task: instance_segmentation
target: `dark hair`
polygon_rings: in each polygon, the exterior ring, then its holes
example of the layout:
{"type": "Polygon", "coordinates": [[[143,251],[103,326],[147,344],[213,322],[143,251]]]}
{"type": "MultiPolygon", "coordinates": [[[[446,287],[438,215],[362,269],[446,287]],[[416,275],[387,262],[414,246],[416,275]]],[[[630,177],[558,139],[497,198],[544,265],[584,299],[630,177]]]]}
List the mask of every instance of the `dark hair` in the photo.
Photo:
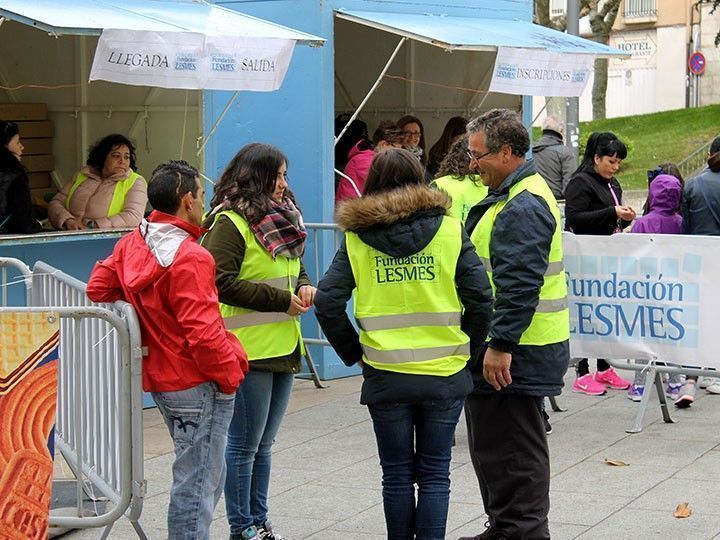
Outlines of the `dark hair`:
{"type": "MultiPolygon", "coordinates": [[[[215,188],[211,205],[213,209],[222,203],[239,212],[252,224],[256,223],[264,217],[270,208],[271,195],[274,191],[278,172],[283,163],[289,164],[287,158],[283,152],[271,145],[259,143],[250,143],[241,148],[227,166],[215,188]]],[[[285,196],[295,202],[294,196],[290,190],[286,188],[285,196]]]]}
{"type": "Polygon", "coordinates": [[[101,139],[90,148],[88,157],[86,164],[99,172],[102,172],[107,156],[117,147],[124,145],[128,147],[130,154],[130,168],[136,171],[136,151],[135,147],[129,139],[120,134],[111,134],[101,139]]]}
{"type": "Polygon", "coordinates": [[[380,141],[385,141],[391,144],[401,144],[404,139],[404,135],[397,125],[392,120],[383,120],[373,133],[372,142],[375,147],[380,141]]]}
{"type": "Polygon", "coordinates": [[[423,165],[427,165],[427,159],[426,146],[424,134],[424,127],[421,121],[416,116],[410,115],[405,115],[398,120],[397,125],[400,130],[404,132],[405,126],[410,123],[415,123],[419,125],[420,131],[420,137],[418,146],[424,151],[420,159],[423,165]]]}
{"type": "Polygon", "coordinates": [[[587,141],[584,156],[577,170],[580,171],[593,171],[595,164],[594,160],[595,156],[599,157],[610,156],[615,156],[619,159],[624,160],[627,156],[627,147],[616,135],[611,132],[593,132],[589,137],[587,141]]]}
{"type": "Polygon", "coordinates": [[[153,171],[147,189],[148,200],[154,209],[168,214],[175,215],[179,208],[183,196],[189,192],[196,199],[198,194],[198,184],[196,179],[199,175],[198,170],[183,160],[172,160],[160,164],[153,171]]]}
{"type": "Polygon", "coordinates": [[[720,136],[715,138],[712,142],[710,146],[709,152],[710,154],[707,161],[708,166],[712,172],[720,172],[720,136]]]}
{"type": "Polygon", "coordinates": [[[14,169],[23,168],[20,162],[17,158],[7,147],[10,141],[15,135],[19,135],[19,126],[14,122],[0,120],[0,168],[5,169],[14,169]]]}
{"type": "Polygon", "coordinates": [[[530,146],[528,130],[523,124],[517,112],[509,109],[493,109],[470,121],[467,126],[468,133],[473,134],[481,131],[485,133],[487,151],[494,153],[499,152],[504,145],[511,146],[512,154],[519,157],[524,157],[530,146]]]}
{"type": "MultiPolygon", "coordinates": [[[[365,141],[367,149],[372,148],[369,138],[367,124],[363,121],[356,119],[351,122],[345,132],[335,145],[335,169],[343,170],[348,160],[348,152],[360,141],[365,141]]],[[[335,136],[339,135],[341,131],[345,126],[350,117],[347,113],[336,116],[335,123],[335,136]]]]}
{"type": "Polygon", "coordinates": [[[717,136],[712,142],[709,149],[710,154],[714,154],[720,152],[720,136],[717,136]]]}
{"type": "Polygon", "coordinates": [[[363,192],[363,196],[399,188],[409,185],[426,185],[423,169],[416,156],[409,151],[402,149],[393,148],[376,154],[371,164],[363,192]]]}
{"type": "Polygon", "coordinates": [[[438,141],[430,148],[428,155],[428,159],[429,167],[433,169],[437,168],[448,153],[452,144],[452,140],[458,136],[466,133],[466,128],[468,121],[465,117],[455,116],[448,120],[438,141]]]}
{"type": "Polygon", "coordinates": [[[476,182],[479,181],[479,175],[475,174],[470,168],[470,159],[468,155],[468,136],[466,134],[452,145],[444,159],[440,164],[435,178],[446,176],[451,176],[457,180],[461,180],[467,177],[472,181],[476,182]]]}

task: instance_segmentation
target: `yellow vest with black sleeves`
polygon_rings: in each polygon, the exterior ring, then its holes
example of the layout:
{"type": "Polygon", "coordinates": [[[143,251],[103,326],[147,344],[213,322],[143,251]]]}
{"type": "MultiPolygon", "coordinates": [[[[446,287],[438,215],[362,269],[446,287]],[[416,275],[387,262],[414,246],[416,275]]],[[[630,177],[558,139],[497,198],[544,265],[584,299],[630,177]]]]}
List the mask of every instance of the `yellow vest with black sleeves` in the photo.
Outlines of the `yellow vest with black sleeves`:
{"type": "MultiPolygon", "coordinates": [[[[220,310],[226,328],[237,337],[245,350],[249,361],[289,355],[300,345],[302,354],[304,350],[298,317],[293,317],[283,312],[261,312],[241,307],[221,303],[220,310]]],[[[234,211],[223,211],[216,214],[213,226],[223,214],[230,219],[244,239],[246,250],[237,280],[267,285],[294,293],[300,271],[300,259],[281,257],[273,258],[257,240],[248,223],[244,218],[234,211]]]]}
{"type": "Polygon", "coordinates": [[[491,205],[481,218],[471,235],[471,239],[484,265],[494,292],[495,288],[493,280],[490,252],[490,240],[495,220],[509,201],[525,190],[544,199],[548,205],[555,220],[555,228],[552,238],[549,255],[549,262],[540,291],[539,300],[530,324],[520,337],[519,345],[544,345],[561,342],[569,339],[569,312],[567,300],[567,287],[563,261],[561,221],[560,213],[556,200],[544,179],[536,173],[521,180],[510,188],[508,198],[491,205]]]}
{"type": "Polygon", "coordinates": [[[446,192],[452,198],[452,206],[448,211],[448,215],[458,218],[464,223],[472,207],[487,196],[488,188],[481,183],[476,183],[469,178],[459,179],[450,175],[438,178],[433,181],[434,186],[446,192]]]}
{"type": "Polygon", "coordinates": [[[454,375],[464,368],[469,357],[469,337],[460,329],[462,308],[455,284],[455,271],[461,248],[461,224],[457,219],[445,216],[435,236],[423,250],[407,257],[393,257],[373,248],[362,241],[357,234],[349,231],[345,233],[348,256],[356,285],[354,293],[354,313],[359,329],[364,362],[376,369],[407,374],[445,376],[454,375]]]}
{"type": "MultiPolygon", "coordinates": [[[[130,192],[140,175],[131,170],[130,176],[124,180],[120,180],[116,182],[112,198],[108,210],[108,217],[116,215],[123,211],[127,194],[130,192]]],[[[78,173],[76,179],[67,195],[65,202],[65,208],[70,211],[70,202],[75,192],[88,178],[84,173],[78,173]]]]}

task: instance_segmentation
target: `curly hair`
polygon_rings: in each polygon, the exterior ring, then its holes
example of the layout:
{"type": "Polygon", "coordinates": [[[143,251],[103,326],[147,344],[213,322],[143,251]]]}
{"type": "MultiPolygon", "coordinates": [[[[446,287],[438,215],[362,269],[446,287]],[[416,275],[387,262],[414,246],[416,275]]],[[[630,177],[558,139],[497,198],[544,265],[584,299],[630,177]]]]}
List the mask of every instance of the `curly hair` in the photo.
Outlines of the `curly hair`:
{"type": "MultiPolygon", "coordinates": [[[[288,160],[284,153],[272,145],[259,143],[250,143],[240,149],[227,166],[215,188],[211,206],[215,210],[219,205],[224,209],[232,209],[238,212],[251,224],[257,223],[267,214],[271,204],[271,196],[274,190],[278,173],[283,163],[288,164],[288,160]]],[[[290,189],[285,189],[285,196],[295,203],[295,199],[290,189]]]]}
{"type": "Polygon", "coordinates": [[[472,134],[483,131],[487,139],[485,144],[489,152],[498,153],[505,144],[511,147],[513,156],[524,157],[530,147],[528,130],[523,124],[517,112],[509,109],[493,109],[470,121],[467,126],[467,133],[472,134]]]}
{"type": "Polygon", "coordinates": [[[102,171],[107,157],[115,148],[124,145],[128,147],[130,155],[130,167],[134,172],[136,169],[136,149],[132,142],[126,137],[120,134],[111,134],[101,139],[90,148],[88,158],[86,162],[87,165],[100,172],[102,171]]]}
{"type": "Polygon", "coordinates": [[[480,177],[470,169],[470,159],[468,155],[468,135],[466,134],[456,141],[450,148],[446,156],[440,164],[435,178],[439,178],[445,176],[451,176],[455,179],[460,180],[467,178],[474,182],[480,182],[480,177]]]}

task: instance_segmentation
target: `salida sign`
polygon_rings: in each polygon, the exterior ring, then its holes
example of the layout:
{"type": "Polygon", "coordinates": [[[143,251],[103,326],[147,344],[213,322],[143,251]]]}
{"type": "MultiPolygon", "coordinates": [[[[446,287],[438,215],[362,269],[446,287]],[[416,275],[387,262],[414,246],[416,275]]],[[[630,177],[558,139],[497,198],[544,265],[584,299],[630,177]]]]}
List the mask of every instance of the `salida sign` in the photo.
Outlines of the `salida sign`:
{"type": "Polygon", "coordinates": [[[293,40],[265,39],[247,39],[184,33],[140,32],[105,30],[100,38],[89,80],[101,79],[126,84],[174,88],[271,91],[279,88],[287,70],[294,45],[293,40]]]}

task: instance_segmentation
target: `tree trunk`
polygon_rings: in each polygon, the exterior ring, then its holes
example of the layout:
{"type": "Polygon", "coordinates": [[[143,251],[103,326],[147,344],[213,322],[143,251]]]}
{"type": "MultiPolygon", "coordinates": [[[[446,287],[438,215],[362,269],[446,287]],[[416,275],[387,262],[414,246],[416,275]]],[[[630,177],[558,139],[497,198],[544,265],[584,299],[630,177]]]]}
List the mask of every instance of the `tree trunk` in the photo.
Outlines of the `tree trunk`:
{"type": "Polygon", "coordinates": [[[606,101],[608,70],[608,59],[604,58],[597,58],[594,63],[594,78],[592,94],[593,120],[600,120],[606,118],[606,101]]]}
{"type": "Polygon", "coordinates": [[[535,0],[534,5],[534,17],[536,23],[546,27],[551,27],[550,16],[550,9],[549,4],[550,0],[535,0]]]}

